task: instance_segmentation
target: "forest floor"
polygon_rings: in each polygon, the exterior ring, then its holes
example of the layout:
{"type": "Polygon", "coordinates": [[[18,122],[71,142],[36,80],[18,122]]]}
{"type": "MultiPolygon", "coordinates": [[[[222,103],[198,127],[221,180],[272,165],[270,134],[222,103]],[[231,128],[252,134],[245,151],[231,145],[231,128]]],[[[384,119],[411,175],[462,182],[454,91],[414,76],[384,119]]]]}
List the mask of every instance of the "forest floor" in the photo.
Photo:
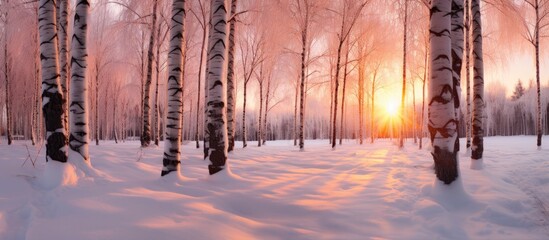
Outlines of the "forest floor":
{"type": "Polygon", "coordinates": [[[485,138],[485,155],[482,170],[472,170],[464,149],[460,154],[460,179],[448,187],[436,180],[432,168],[433,162],[428,149],[420,150],[409,139],[404,149],[399,150],[390,140],[380,140],[373,144],[360,145],[353,141],[346,141],[334,151],[329,146],[327,140],[306,141],[306,151],[301,152],[288,141],[267,142],[266,146],[257,148],[252,141],[246,149],[238,148],[229,156],[230,172],[212,177],[207,175],[207,161],[202,160],[202,150],[194,148],[193,142],[183,146],[181,178],[160,178],[162,147],[153,147],[141,150],[138,142],[100,142],[100,146],[90,145],[91,160],[97,174],[85,176],[77,170],[56,172],[65,175],[58,185],[43,184],[53,178],[44,158],[44,148],[31,146],[29,142],[19,141],[8,147],[3,139],[0,145],[0,240],[75,239],[83,240],[112,239],[360,239],[549,239],[549,146],[539,150],[535,147],[535,136],[485,138]]]}

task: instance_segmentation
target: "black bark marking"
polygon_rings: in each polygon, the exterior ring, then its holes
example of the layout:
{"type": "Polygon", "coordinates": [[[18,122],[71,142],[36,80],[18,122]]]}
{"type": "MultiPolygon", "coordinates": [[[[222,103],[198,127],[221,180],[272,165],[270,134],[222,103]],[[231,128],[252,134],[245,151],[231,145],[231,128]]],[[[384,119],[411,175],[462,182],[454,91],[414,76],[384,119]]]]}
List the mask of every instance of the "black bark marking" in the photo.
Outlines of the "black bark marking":
{"type": "MultiPolygon", "coordinates": [[[[46,149],[46,155],[52,160],[60,162],[67,162],[67,156],[65,152],[61,150],[65,145],[66,141],[66,137],[63,133],[59,132],[54,132],[47,138],[46,149]]],[[[61,118],[59,118],[59,122],[61,122],[61,118]]],[[[48,161],[48,158],[45,159],[48,161]]],[[[48,123],[48,121],[45,122],[48,123]]]]}
{"type": "Polygon", "coordinates": [[[176,167],[181,163],[179,160],[175,161],[170,160],[165,156],[163,159],[163,166],[167,167],[167,169],[163,168],[162,173],[161,171],[161,176],[164,176],[172,172],[177,171],[178,168],[176,167]]]}
{"type": "Polygon", "coordinates": [[[429,105],[430,106],[434,103],[448,104],[449,103],[453,100],[453,92],[454,92],[453,88],[449,85],[444,85],[439,95],[433,97],[430,102],[429,105]],[[446,99],[442,96],[449,93],[452,94],[452,96],[450,99],[446,99]]]}
{"type": "Polygon", "coordinates": [[[435,146],[432,154],[435,164],[435,172],[438,179],[442,181],[447,185],[451,183],[458,178],[457,156],[457,151],[451,152],[447,150],[444,150],[437,146],[435,146]]]}
{"type": "Polygon", "coordinates": [[[436,36],[437,37],[441,37],[443,36],[450,37],[450,33],[449,29],[444,29],[439,32],[438,32],[431,30],[430,31],[431,34],[436,36]]]}
{"type": "MultiPolygon", "coordinates": [[[[227,157],[224,152],[222,144],[223,138],[222,134],[218,134],[221,132],[217,131],[219,122],[208,122],[208,126],[207,126],[209,134],[209,145],[212,150],[209,157],[211,163],[208,167],[210,176],[224,169],[225,164],[227,159],[227,157]]],[[[223,104],[222,102],[219,104],[223,104]]],[[[223,121],[223,119],[220,120],[223,121]]]]}
{"type": "Polygon", "coordinates": [[[456,131],[456,129],[452,128],[448,128],[448,125],[452,123],[456,124],[457,127],[458,121],[454,119],[450,119],[445,125],[440,128],[436,128],[432,126],[434,125],[430,123],[428,126],[429,134],[430,132],[431,141],[433,141],[437,132],[439,133],[445,138],[451,137],[453,133],[450,133],[450,129],[452,131],[456,131]]]}

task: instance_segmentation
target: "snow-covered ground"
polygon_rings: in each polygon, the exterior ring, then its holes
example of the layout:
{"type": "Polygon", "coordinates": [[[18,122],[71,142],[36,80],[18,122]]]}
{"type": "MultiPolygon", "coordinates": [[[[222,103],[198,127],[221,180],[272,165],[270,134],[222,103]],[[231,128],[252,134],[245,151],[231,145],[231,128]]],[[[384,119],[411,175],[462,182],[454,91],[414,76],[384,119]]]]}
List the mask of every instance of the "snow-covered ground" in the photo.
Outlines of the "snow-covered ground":
{"type": "Polygon", "coordinates": [[[190,144],[184,146],[182,164],[183,179],[160,179],[162,148],[151,148],[141,151],[136,141],[118,144],[102,142],[100,146],[91,145],[92,164],[99,173],[94,177],[65,176],[60,187],[52,187],[39,181],[50,181],[52,176],[44,176],[46,166],[42,147],[35,168],[27,158],[30,154],[33,161],[39,149],[26,142],[16,142],[14,146],[7,146],[3,140],[0,146],[0,240],[20,239],[93,240],[104,239],[549,239],[549,148],[537,150],[534,137],[494,137],[485,139],[485,157],[483,170],[470,170],[470,161],[464,152],[460,153],[460,181],[448,187],[436,181],[432,168],[432,159],[428,150],[420,150],[409,140],[404,150],[399,150],[388,139],[361,146],[350,140],[333,152],[326,141],[306,141],[306,152],[300,152],[288,141],[268,142],[267,146],[240,148],[230,155],[231,173],[212,177],[207,176],[207,164],[201,157],[202,150],[196,149],[190,144]]]}

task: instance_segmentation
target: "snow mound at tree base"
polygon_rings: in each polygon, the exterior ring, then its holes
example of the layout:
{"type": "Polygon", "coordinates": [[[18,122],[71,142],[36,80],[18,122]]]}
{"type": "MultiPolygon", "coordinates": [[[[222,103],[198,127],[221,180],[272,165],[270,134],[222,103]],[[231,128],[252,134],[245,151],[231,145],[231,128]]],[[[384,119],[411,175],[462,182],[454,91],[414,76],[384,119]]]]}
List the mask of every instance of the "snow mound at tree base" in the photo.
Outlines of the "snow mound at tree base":
{"type": "Polygon", "coordinates": [[[61,186],[75,186],[78,182],[79,177],[75,168],[73,164],[69,163],[65,163],[54,161],[49,161],[45,166],[43,172],[36,177],[34,182],[34,186],[39,189],[44,190],[51,190],[61,186]]]}
{"type": "Polygon", "coordinates": [[[92,159],[86,160],[78,153],[72,150],[69,150],[69,159],[68,163],[73,165],[76,171],[79,178],[84,178],[87,180],[94,182],[94,181],[107,182],[116,182],[120,180],[113,177],[93,167],[92,162],[91,164],[92,159]]]}

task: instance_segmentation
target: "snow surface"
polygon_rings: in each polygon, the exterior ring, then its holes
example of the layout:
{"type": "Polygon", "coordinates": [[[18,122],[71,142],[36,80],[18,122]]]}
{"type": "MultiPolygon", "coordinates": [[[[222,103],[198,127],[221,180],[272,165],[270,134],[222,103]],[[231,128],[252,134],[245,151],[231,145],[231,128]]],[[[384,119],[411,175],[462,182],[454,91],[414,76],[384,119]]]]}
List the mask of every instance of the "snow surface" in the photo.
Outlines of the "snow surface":
{"type": "Polygon", "coordinates": [[[374,144],[358,145],[352,140],[332,151],[326,140],[306,142],[306,152],[301,152],[288,141],[269,142],[263,147],[238,148],[230,156],[230,171],[211,177],[207,173],[207,162],[201,159],[202,150],[194,148],[194,144],[184,145],[181,176],[160,177],[162,147],[140,150],[138,141],[118,144],[101,142],[100,146],[89,146],[95,174],[86,174],[76,167],[45,162],[43,147],[34,168],[29,159],[22,165],[29,155],[34,160],[40,147],[33,147],[27,142],[17,142],[12,146],[0,144],[0,240],[68,239],[340,239],[549,239],[549,149],[537,150],[534,137],[485,137],[485,155],[482,168],[473,170],[464,150],[461,154],[459,181],[449,186],[435,180],[429,150],[419,150],[409,140],[402,151],[388,140],[380,140],[374,144]]]}

